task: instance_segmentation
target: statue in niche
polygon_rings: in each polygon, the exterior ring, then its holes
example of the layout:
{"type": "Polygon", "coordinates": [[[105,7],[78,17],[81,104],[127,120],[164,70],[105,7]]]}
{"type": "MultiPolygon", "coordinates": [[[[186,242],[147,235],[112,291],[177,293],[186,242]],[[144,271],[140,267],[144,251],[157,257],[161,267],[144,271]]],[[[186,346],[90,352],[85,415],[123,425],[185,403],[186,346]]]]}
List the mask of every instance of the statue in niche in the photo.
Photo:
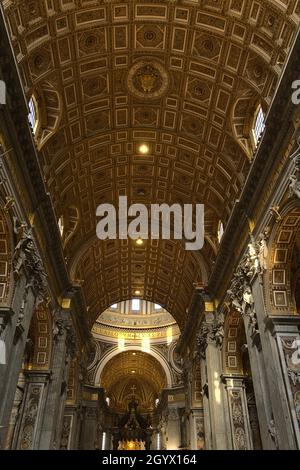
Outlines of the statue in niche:
{"type": "Polygon", "coordinates": [[[296,196],[299,200],[300,198],[300,182],[298,178],[294,175],[293,175],[291,176],[290,177],[290,185],[289,187],[290,191],[290,195],[291,197],[296,196]]]}
{"type": "Polygon", "coordinates": [[[25,262],[28,255],[33,251],[34,247],[31,231],[28,228],[26,222],[19,222],[15,216],[14,219],[14,232],[17,238],[17,243],[14,251],[13,258],[13,265],[14,275],[17,280],[20,276],[21,269],[25,262]]]}
{"type": "Polygon", "coordinates": [[[261,271],[265,271],[267,269],[267,265],[268,251],[267,242],[269,234],[269,227],[261,233],[258,240],[259,258],[259,262],[261,271]]]}
{"type": "Polygon", "coordinates": [[[62,336],[64,333],[64,323],[63,319],[59,318],[57,318],[53,323],[53,339],[57,339],[59,337],[57,336],[62,336]]]}
{"type": "Polygon", "coordinates": [[[212,330],[212,337],[216,344],[218,346],[222,347],[225,333],[224,330],[224,315],[225,314],[221,313],[216,320],[212,330]]]}

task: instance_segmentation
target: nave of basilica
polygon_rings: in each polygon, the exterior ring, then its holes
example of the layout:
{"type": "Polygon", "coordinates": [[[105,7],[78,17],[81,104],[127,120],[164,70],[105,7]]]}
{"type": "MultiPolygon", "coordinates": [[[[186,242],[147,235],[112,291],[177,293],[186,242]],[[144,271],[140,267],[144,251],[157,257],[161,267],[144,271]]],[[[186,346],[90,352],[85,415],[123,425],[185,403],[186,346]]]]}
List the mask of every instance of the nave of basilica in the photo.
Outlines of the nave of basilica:
{"type": "Polygon", "coordinates": [[[0,450],[300,450],[300,202],[300,0],[1,0],[0,9],[0,450]],[[98,205],[118,205],[119,196],[127,196],[129,204],[204,205],[204,247],[200,250],[187,250],[182,238],[98,238],[96,233],[98,205]]]}

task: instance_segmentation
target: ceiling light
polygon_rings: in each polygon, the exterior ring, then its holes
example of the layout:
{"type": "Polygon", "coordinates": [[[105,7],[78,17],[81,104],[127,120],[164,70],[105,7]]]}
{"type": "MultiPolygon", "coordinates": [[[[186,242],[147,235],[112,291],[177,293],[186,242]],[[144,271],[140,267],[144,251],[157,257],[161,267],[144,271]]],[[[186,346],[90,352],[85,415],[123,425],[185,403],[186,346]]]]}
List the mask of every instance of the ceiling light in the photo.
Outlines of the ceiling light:
{"type": "Polygon", "coordinates": [[[140,290],[136,290],[134,293],[136,294],[134,295],[140,295],[141,293],[141,291],[140,290]]]}
{"type": "Polygon", "coordinates": [[[148,154],[149,152],[149,146],[146,144],[141,144],[139,147],[139,153],[140,153],[144,155],[148,154]]]}
{"type": "Polygon", "coordinates": [[[134,352],[131,354],[134,356],[137,354],[134,352]]]}
{"type": "Polygon", "coordinates": [[[144,244],[144,240],[140,238],[139,237],[136,241],[136,243],[138,246],[142,246],[144,244]]]}
{"type": "Polygon", "coordinates": [[[137,371],[133,370],[131,372],[132,374],[136,374],[134,373],[137,371]]]}

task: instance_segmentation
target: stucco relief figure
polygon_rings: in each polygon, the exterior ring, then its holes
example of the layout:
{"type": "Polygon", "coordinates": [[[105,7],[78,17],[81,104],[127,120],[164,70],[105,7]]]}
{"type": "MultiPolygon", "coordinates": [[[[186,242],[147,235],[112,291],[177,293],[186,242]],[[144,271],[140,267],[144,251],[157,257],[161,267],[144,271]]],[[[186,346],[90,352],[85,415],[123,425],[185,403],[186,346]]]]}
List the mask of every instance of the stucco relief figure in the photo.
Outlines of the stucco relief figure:
{"type": "Polygon", "coordinates": [[[299,200],[300,198],[300,182],[298,178],[294,175],[293,175],[291,176],[290,177],[290,185],[289,187],[290,191],[290,195],[291,197],[296,196],[299,200]]]}
{"type": "Polygon", "coordinates": [[[257,247],[255,242],[248,244],[248,250],[249,248],[247,259],[247,265],[249,269],[249,273],[246,273],[250,275],[258,273],[260,270],[260,266],[259,255],[257,247]]]}
{"type": "Polygon", "coordinates": [[[36,294],[36,303],[39,304],[47,298],[47,284],[46,280],[47,276],[43,268],[41,259],[36,249],[33,238],[32,231],[25,222],[19,222],[15,216],[14,219],[14,230],[17,240],[12,260],[14,276],[16,280],[20,277],[22,268],[25,267],[30,276],[30,279],[27,284],[26,288],[28,293],[29,288],[33,287],[36,294]]]}
{"type": "Polygon", "coordinates": [[[37,415],[38,409],[38,404],[36,400],[36,397],[32,398],[31,398],[28,405],[28,408],[26,416],[28,419],[29,420],[34,422],[37,415]]]}
{"type": "Polygon", "coordinates": [[[295,407],[297,419],[300,425],[300,392],[296,392],[294,396],[295,407]]]}
{"type": "Polygon", "coordinates": [[[245,432],[243,428],[237,428],[235,432],[235,437],[236,445],[238,450],[246,450],[247,448],[247,444],[245,432]]]}
{"type": "Polygon", "coordinates": [[[14,216],[14,232],[17,237],[17,242],[13,256],[13,263],[14,275],[17,280],[20,276],[20,272],[24,264],[29,253],[31,253],[34,248],[31,232],[28,228],[25,222],[19,222],[14,216]]]}
{"type": "Polygon", "coordinates": [[[58,336],[62,336],[64,332],[64,324],[63,320],[58,318],[53,323],[53,339],[57,339],[58,336]]]}
{"type": "Polygon", "coordinates": [[[234,308],[240,313],[242,313],[243,310],[242,305],[240,301],[237,296],[237,295],[234,294],[233,290],[229,289],[227,292],[231,300],[231,302],[234,308]]]}
{"type": "Polygon", "coordinates": [[[197,450],[205,450],[205,436],[204,423],[202,418],[196,418],[196,426],[197,444],[197,450]]]}
{"type": "Polygon", "coordinates": [[[236,310],[244,316],[247,312],[247,308],[249,307],[253,308],[253,298],[251,288],[246,284],[244,284],[244,286],[241,291],[243,295],[238,295],[233,292],[230,288],[227,292],[231,299],[232,303],[232,304],[236,309],[236,310]]]}
{"type": "Polygon", "coordinates": [[[246,312],[247,306],[253,307],[254,301],[253,303],[253,299],[252,292],[250,286],[245,286],[245,289],[243,295],[243,303],[242,308],[244,315],[246,312]]]}
{"type": "Polygon", "coordinates": [[[283,338],[281,339],[285,355],[287,368],[288,372],[288,375],[293,386],[298,390],[300,383],[300,340],[298,339],[283,338]]]}
{"type": "Polygon", "coordinates": [[[217,319],[212,331],[212,335],[216,345],[221,347],[223,343],[225,333],[224,328],[224,315],[222,314],[221,313],[217,319]]]}

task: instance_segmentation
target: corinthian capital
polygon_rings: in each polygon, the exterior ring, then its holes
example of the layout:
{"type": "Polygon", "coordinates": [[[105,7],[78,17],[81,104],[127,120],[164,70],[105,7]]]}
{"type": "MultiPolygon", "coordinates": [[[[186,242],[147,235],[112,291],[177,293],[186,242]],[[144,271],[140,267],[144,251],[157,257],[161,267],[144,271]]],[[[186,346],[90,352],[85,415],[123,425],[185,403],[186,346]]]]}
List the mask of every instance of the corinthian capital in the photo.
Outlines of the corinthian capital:
{"type": "Polygon", "coordinates": [[[209,323],[205,322],[201,324],[199,332],[196,339],[197,343],[197,348],[200,358],[205,359],[206,355],[206,349],[208,344],[213,344],[216,346],[221,348],[223,344],[224,334],[224,315],[220,314],[214,321],[209,323]]]}

